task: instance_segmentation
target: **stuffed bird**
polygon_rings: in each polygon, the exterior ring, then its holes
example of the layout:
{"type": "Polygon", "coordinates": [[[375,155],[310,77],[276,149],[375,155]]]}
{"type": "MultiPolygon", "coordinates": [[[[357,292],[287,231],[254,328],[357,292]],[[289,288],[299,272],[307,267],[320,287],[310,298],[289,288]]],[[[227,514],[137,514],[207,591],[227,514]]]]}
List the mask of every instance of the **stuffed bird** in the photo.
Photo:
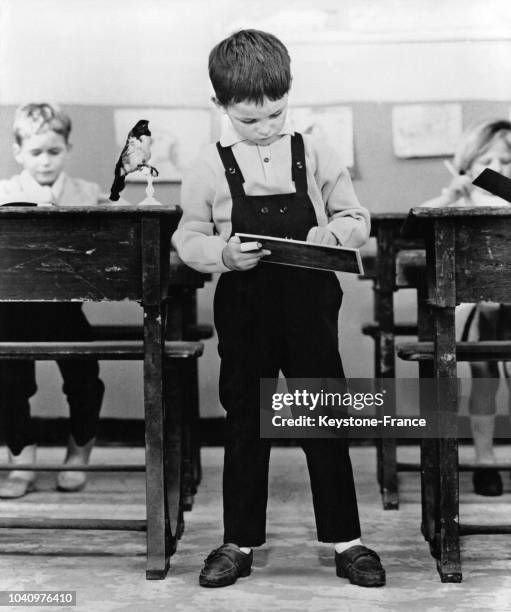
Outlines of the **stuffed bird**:
{"type": "Polygon", "coordinates": [[[125,188],[125,178],[127,174],[144,168],[148,168],[152,176],[158,176],[158,171],[147,163],[151,156],[151,133],[148,126],[149,122],[146,120],[139,120],[129,133],[127,139],[126,143],[116,164],[114,172],[114,180],[111,188],[110,201],[119,201],[120,192],[125,188]]]}

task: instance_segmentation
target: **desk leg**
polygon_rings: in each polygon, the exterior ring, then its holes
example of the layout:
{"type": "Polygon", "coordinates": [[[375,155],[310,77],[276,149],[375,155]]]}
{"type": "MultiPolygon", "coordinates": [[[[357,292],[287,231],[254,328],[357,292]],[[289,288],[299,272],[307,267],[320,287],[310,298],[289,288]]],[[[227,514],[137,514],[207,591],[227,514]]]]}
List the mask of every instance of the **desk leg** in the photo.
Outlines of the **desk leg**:
{"type": "MultiPolygon", "coordinates": [[[[395,346],[393,304],[393,291],[379,290],[374,294],[379,293],[378,299],[379,319],[378,353],[380,360],[379,371],[383,378],[395,378],[395,346]]],[[[382,496],[383,508],[397,510],[399,506],[398,493],[397,464],[397,447],[395,438],[379,440],[378,456],[380,463],[378,470],[380,478],[380,485],[382,496]]],[[[391,417],[395,410],[395,393],[392,401],[386,403],[386,412],[391,417]]]]}
{"type": "MultiPolygon", "coordinates": [[[[198,359],[193,359],[188,368],[189,380],[189,389],[190,391],[187,416],[188,435],[190,455],[190,475],[188,488],[184,493],[186,507],[187,506],[191,511],[193,503],[193,498],[196,493],[201,480],[201,457],[200,432],[199,378],[198,365],[198,359]]],[[[185,295],[185,318],[188,323],[192,325],[196,325],[198,320],[197,313],[197,290],[194,288],[185,295]]]]}
{"type": "Polygon", "coordinates": [[[187,401],[183,405],[183,417],[181,422],[182,430],[182,484],[181,488],[182,498],[182,509],[185,511],[192,511],[198,481],[197,470],[198,463],[196,458],[195,437],[198,432],[198,425],[197,412],[198,408],[197,369],[197,361],[194,359],[187,362],[181,372],[181,379],[186,386],[187,392],[187,401]]]}
{"type": "MultiPolygon", "coordinates": [[[[431,552],[436,558],[438,554],[435,548],[435,536],[438,517],[436,515],[439,502],[439,496],[438,485],[439,481],[438,466],[438,439],[425,438],[421,440],[420,451],[421,475],[421,507],[422,511],[421,524],[421,531],[426,541],[430,543],[431,552]]],[[[417,307],[418,341],[433,341],[433,322],[431,309],[428,303],[428,297],[427,282],[425,277],[420,277],[417,287],[417,307]]],[[[420,386],[420,404],[421,416],[428,418],[436,418],[436,413],[431,411],[431,388],[420,386]]],[[[419,372],[419,379],[434,379],[434,369],[433,362],[427,361],[420,361],[418,366],[419,372]]]]}
{"type": "Polygon", "coordinates": [[[147,567],[146,579],[163,579],[168,571],[169,563],[169,554],[166,533],[165,487],[164,474],[164,425],[162,367],[162,310],[160,305],[144,307],[144,394],[145,416],[146,456],[147,567]]]}
{"type": "Polygon", "coordinates": [[[421,532],[426,541],[431,544],[431,554],[436,557],[438,553],[433,547],[435,537],[437,521],[436,512],[438,505],[438,460],[437,456],[438,452],[438,441],[434,439],[422,439],[420,450],[421,474],[421,507],[422,511],[421,524],[421,532]]]}
{"type": "MultiPolygon", "coordinates": [[[[381,494],[383,495],[384,468],[383,440],[376,437],[375,442],[377,457],[377,480],[381,494]]],[[[376,380],[382,377],[381,368],[380,333],[381,329],[378,329],[374,338],[374,376],[376,380]]],[[[373,320],[379,324],[379,292],[376,279],[373,288],[373,320]]],[[[383,417],[383,409],[380,409],[378,415],[379,419],[383,417]]]]}
{"type": "Polygon", "coordinates": [[[163,348],[164,330],[162,302],[162,277],[164,268],[162,264],[168,257],[166,237],[162,233],[159,218],[146,217],[141,220],[142,294],[142,302],[144,309],[144,395],[146,450],[146,500],[147,554],[146,579],[163,579],[168,571],[169,557],[168,517],[165,500],[164,455],[164,411],[163,388],[163,348]]]}
{"type": "MultiPolygon", "coordinates": [[[[379,372],[383,378],[395,378],[395,344],[394,321],[394,307],[393,303],[396,280],[396,240],[399,230],[393,222],[387,223],[383,222],[378,230],[377,243],[377,285],[375,293],[375,310],[379,327],[378,352],[380,361],[379,372]]],[[[380,460],[379,472],[383,506],[384,509],[398,509],[397,445],[395,439],[384,439],[379,441],[378,459],[380,460]]],[[[395,412],[395,394],[392,402],[386,402],[386,413],[395,412]]]]}
{"type": "MultiPolygon", "coordinates": [[[[197,359],[187,360],[185,367],[181,368],[181,374],[180,379],[186,391],[186,402],[183,398],[181,428],[181,454],[182,458],[181,487],[181,510],[186,511],[192,510],[195,495],[200,477],[200,443],[198,439],[199,425],[198,378],[197,359]]],[[[186,335],[186,328],[188,324],[193,325],[197,323],[195,289],[189,289],[179,292],[179,302],[182,314],[182,326],[180,338],[189,339],[186,335]]]]}
{"type": "MultiPolygon", "coordinates": [[[[164,380],[165,396],[165,466],[166,500],[169,524],[170,554],[174,553],[177,547],[177,541],[181,537],[184,527],[181,489],[182,489],[183,416],[186,391],[188,360],[169,360],[165,361],[165,375],[164,380]]],[[[170,340],[178,340],[182,338],[184,308],[183,292],[175,290],[169,292],[169,298],[166,304],[167,321],[166,338],[170,340]]]]}
{"type": "Polygon", "coordinates": [[[458,447],[456,426],[457,404],[456,350],[454,333],[455,325],[455,307],[435,308],[434,340],[435,344],[435,372],[437,379],[443,383],[438,392],[438,404],[442,409],[439,416],[440,438],[438,442],[439,488],[439,506],[438,510],[439,524],[436,529],[436,538],[439,544],[437,566],[442,582],[462,582],[460,554],[459,525],[458,453],[458,447]]]}
{"type": "Polygon", "coordinates": [[[185,378],[186,363],[178,363],[174,360],[167,360],[165,364],[165,466],[166,498],[169,526],[170,554],[175,553],[177,546],[177,542],[181,535],[184,527],[181,503],[181,491],[182,481],[181,477],[182,465],[182,444],[181,440],[182,432],[182,410],[184,398],[183,382],[185,378]]]}

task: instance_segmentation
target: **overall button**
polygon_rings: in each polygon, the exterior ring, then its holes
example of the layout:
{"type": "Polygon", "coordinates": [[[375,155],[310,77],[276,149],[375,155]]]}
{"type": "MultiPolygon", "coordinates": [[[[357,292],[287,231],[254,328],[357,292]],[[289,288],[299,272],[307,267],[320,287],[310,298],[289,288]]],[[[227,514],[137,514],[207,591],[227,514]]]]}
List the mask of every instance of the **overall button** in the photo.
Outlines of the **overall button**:
{"type": "Polygon", "coordinates": [[[230,174],[235,174],[236,170],[234,167],[230,167],[229,166],[228,171],[230,174]]]}
{"type": "Polygon", "coordinates": [[[303,163],[301,161],[297,161],[296,164],[296,165],[298,169],[302,169],[303,167],[303,163]]]}
{"type": "Polygon", "coordinates": [[[280,208],[280,212],[281,214],[285,214],[289,208],[285,205],[280,208]]]}
{"type": "Polygon", "coordinates": [[[261,213],[264,214],[268,214],[269,212],[269,208],[267,206],[263,206],[260,210],[261,213]]]}
{"type": "Polygon", "coordinates": [[[262,159],[264,160],[263,161],[267,163],[270,161],[270,158],[266,157],[262,159]]]}

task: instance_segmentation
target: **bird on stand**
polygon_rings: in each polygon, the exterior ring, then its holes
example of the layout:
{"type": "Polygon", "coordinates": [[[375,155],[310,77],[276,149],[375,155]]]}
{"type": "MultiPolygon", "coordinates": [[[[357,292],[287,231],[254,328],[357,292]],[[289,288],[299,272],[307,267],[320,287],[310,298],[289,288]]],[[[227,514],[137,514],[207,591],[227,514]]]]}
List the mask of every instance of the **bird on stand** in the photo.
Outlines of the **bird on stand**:
{"type": "Polygon", "coordinates": [[[125,178],[127,174],[137,171],[142,171],[148,178],[148,182],[152,189],[152,178],[158,176],[158,172],[156,168],[148,164],[151,154],[151,133],[149,129],[149,122],[146,120],[139,120],[129,133],[125,144],[114,170],[114,180],[111,187],[110,200],[115,202],[119,200],[120,192],[125,188],[125,178]]]}

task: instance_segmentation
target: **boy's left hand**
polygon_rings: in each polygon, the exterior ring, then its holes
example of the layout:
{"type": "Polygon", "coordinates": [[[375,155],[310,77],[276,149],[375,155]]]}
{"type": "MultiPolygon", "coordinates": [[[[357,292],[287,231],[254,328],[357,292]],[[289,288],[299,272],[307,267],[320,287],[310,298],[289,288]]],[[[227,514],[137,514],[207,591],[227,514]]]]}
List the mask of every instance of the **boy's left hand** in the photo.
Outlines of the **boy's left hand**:
{"type": "Polygon", "coordinates": [[[316,226],[311,228],[308,233],[306,241],[313,243],[326,245],[337,246],[338,242],[335,236],[330,230],[325,227],[316,226]]]}

